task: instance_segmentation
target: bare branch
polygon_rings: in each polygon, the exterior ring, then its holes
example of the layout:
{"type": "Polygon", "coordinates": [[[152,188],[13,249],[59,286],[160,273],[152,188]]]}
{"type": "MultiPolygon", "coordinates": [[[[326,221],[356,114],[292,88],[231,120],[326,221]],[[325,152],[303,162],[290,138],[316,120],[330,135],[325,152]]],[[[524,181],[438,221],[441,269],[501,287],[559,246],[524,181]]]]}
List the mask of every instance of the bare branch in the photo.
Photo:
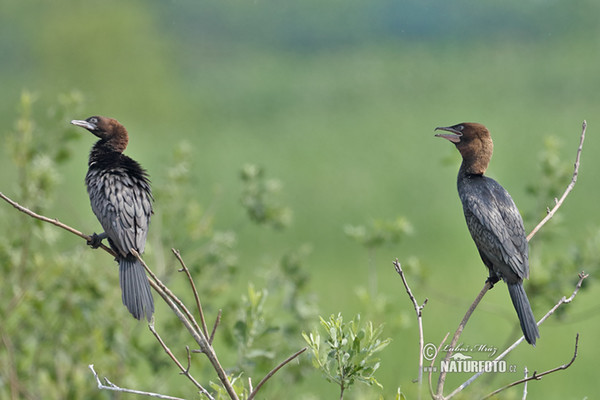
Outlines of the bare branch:
{"type": "Polygon", "coordinates": [[[153,334],[156,338],[167,354],[179,368],[182,372],[181,373],[187,377],[200,391],[200,392],[206,396],[211,400],[215,400],[211,395],[189,372],[191,363],[191,356],[189,351],[189,347],[186,346],[188,357],[188,364],[186,369],[183,366],[162,339],[155,329],[153,322],[148,324],[149,329],[153,334]]]}
{"type": "Polygon", "coordinates": [[[119,387],[111,382],[106,378],[104,378],[107,385],[103,384],[95,370],[93,364],[90,364],[89,367],[93,374],[97,382],[98,389],[103,390],[109,390],[119,392],[137,394],[161,399],[174,400],[185,400],[180,398],[150,392],[146,392],[137,390],[123,388],[119,387]]]}
{"type": "Polygon", "coordinates": [[[308,349],[305,347],[298,351],[283,361],[269,372],[259,383],[253,391],[249,394],[248,400],[252,400],[260,389],[277,371],[308,349]]]}
{"type": "MultiPolygon", "coordinates": [[[[525,381],[523,387],[523,393],[522,400],[526,400],[528,391],[528,385],[527,381],[525,381]]],[[[527,378],[528,376],[528,370],[526,366],[524,368],[524,377],[527,378]]]]}
{"type": "Polygon", "coordinates": [[[574,362],[577,356],[578,352],[578,347],[579,333],[577,333],[575,341],[575,346],[574,353],[572,359],[568,363],[543,372],[538,374],[534,371],[533,375],[517,381],[511,383],[503,387],[498,389],[482,398],[484,399],[488,399],[504,390],[522,383],[525,383],[532,380],[541,380],[542,377],[560,370],[564,370],[570,367],[574,362]]]}
{"type": "MultiPolygon", "coordinates": [[[[10,204],[15,208],[20,211],[36,219],[49,223],[66,230],[84,239],[89,242],[92,238],[88,235],[84,234],[81,232],[61,222],[57,219],[52,219],[38,214],[23,206],[19,204],[0,192],[0,197],[10,204]]],[[[113,250],[103,244],[100,244],[99,248],[101,248],[110,254],[116,256],[113,250]]]]}
{"type": "Polygon", "coordinates": [[[439,397],[434,393],[432,385],[432,378],[433,366],[437,358],[443,345],[447,339],[449,335],[449,331],[444,337],[441,342],[436,351],[435,355],[432,359],[430,364],[428,377],[430,394],[433,399],[438,399],[439,397]]]}
{"type": "Polygon", "coordinates": [[[207,344],[206,338],[203,334],[193,316],[191,312],[187,308],[183,302],[163,283],[158,278],[154,273],[147,265],[138,252],[134,249],[130,249],[130,251],[140,262],[157,285],[182,311],[185,315],[185,318],[193,325],[193,329],[197,334],[197,335],[202,337],[202,342],[207,344]]]}
{"type": "Polygon", "coordinates": [[[187,366],[185,371],[188,373],[191,367],[191,354],[189,346],[186,346],[187,360],[187,366]]]}
{"type": "Polygon", "coordinates": [[[182,267],[181,271],[185,272],[192,288],[192,291],[194,295],[196,303],[199,313],[201,321],[203,333],[204,333],[205,337],[208,337],[208,331],[206,323],[198,292],[195,285],[190,272],[181,256],[180,251],[173,248],[172,247],[172,251],[180,263],[182,267]]]}
{"type": "Polygon", "coordinates": [[[221,319],[222,311],[220,308],[218,311],[217,317],[213,326],[213,327],[209,340],[209,344],[212,345],[216,332],[216,331],[221,319]]]}
{"type": "MultiPolygon", "coordinates": [[[[470,317],[479,303],[483,297],[492,286],[491,282],[487,279],[484,286],[476,298],[467,311],[465,315],[459,325],[450,344],[450,348],[445,357],[444,362],[448,361],[452,355],[459,338],[470,317]]],[[[437,396],[441,398],[443,395],[443,389],[447,372],[448,371],[441,371],[438,382],[437,391],[437,396]]]]}
{"type": "Polygon", "coordinates": [[[407,293],[409,297],[413,304],[416,314],[418,323],[419,333],[419,361],[418,380],[419,386],[422,382],[423,374],[423,359],[424,339],[422,319],[422,311],[428,301],[427,297],[420,307],[410,288],[406,279],[404,273],[397,258],[393,263],[397,272],[400,276],[405,287],[407,293]]]}
{"type": "Polygon", "coordinates": [[[559,208],[560,208],[568,194],[572,191],[574,187],[578,177],[579,168],[580,164],[580,158],[584,142],[587,125],[586,121],[584,119],[582,126],[582,131],[579,146],[577,151],[573,174],[572,179],[562,196],[558,199],[555,198],[555,206],[550,210],[548,210],[547,215],[540,222],[531,232],[527,237],[527,240],[530,241],[533,237],[546,222],[551,219],[559,208]]]}

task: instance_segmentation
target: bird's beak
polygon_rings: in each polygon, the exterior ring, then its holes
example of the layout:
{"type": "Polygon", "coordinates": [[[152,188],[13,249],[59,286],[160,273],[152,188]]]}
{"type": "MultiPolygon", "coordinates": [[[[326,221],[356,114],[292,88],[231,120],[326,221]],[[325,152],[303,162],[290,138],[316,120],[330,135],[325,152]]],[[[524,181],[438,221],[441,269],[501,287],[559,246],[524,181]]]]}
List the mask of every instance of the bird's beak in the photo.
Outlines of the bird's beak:
{"type": "Polygon", "coordinates": [[[459,143],[462,136],[463,136],[461,132],[452,128],[453,127],[438,127],[434,129],[437,130],[435,131],[440,130],[449,132],[451,133],[445,133],[435,134],[436,137],[441,137],[446,139],[454,143],[459,143]]]}
{"type": "Polygon", "coordinates": [[[70,123],[76,126],[82,127],[88,130],[92,131],[96,130],[97,126],[85,120],[72,120],[70,123]]]}

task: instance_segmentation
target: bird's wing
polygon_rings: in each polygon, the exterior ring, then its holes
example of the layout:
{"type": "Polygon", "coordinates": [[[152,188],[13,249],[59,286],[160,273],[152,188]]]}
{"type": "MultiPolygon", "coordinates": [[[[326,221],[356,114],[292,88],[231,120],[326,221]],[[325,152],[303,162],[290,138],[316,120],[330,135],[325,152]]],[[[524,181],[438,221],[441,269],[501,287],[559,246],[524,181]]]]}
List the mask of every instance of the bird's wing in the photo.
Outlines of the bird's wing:
{"type": "MultiPolygon", "coordinates": [[[[528,247],[522,220],[517,208],[507,191],[492,179],[486,178],[487,182],[475,185],[476,190],[461,194],[461,199],[471,234],[479,249],[495,264],[499,262],[506,265],[521,279],[528,278],[528,247]]],[[[504,271],[505,278],[509,278],[504,271]]],[[[501,269],[501,264],[496,266],[501,269]]]]}
{"type": "Polygon", "coordinates": [[[152,199],[148,182],[144,179],[134,178],[121,169],[103,172],[91,171],[90,174],[98,174],[92,179],[87,179],[92,208],[109,238],[123,256],[130,254],[130,249],[134,249],[140,253],[144,251],[145,243],[152,211],[152,199]]]}
{"type": "Polygon", "coordinates": [[[500,215],[501,215],[509,235],[510,240],[521,257],[517,260],[519,265],[523,265],[525,269],[517,269],[521,278],[528,278],[528,243],[522,217],[520,214],[518,209],[510,195],[503,187],[498,184],[494,185],[494,194],[498,200],[498,204],[503,204],[499,208],[500,215]]]}

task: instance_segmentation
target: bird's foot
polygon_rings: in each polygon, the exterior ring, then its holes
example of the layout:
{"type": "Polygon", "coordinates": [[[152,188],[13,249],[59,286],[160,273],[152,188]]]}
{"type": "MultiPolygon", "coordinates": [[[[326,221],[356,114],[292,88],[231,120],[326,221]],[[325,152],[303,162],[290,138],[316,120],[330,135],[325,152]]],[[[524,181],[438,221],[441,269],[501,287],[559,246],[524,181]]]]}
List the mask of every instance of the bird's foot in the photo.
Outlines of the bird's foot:
{"type": "Polygon", "coordinates": [[[486,283],[490,283],[490,288],[493,288],[495,284],[496,283],[501,279],[497,276],[489,276],[486,281],[486,283]]]}
{"type": "Polygon", "coordinates": [[[93,233],[93,235],[91,235],[90,240],[87,241],[87,244],[91,247],[95,249],[99,247],[102,243],[103,239],[107,238],[107,234],[104,232],[100,234],[93,233]]]}

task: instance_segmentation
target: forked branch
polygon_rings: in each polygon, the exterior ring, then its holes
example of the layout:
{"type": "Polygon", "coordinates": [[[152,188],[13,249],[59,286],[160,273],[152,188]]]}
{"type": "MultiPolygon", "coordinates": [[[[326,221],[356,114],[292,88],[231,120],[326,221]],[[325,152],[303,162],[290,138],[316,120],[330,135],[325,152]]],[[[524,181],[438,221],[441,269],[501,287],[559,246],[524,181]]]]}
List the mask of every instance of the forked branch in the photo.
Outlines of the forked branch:
{"type": "Polygon", "coordinates": [[[405,276],[398,259],[396,259],[393,263],[397,272],[400,276],[405,287],[407,293],[412,303],[417,317],[419,333],[419,362],[418,379],[417,381],[420,386],[422,381],[423,371],[423,358],[424,340],[422,320],[422,311],[427,303],[428,299],[425,299],[422,305],[419,305],[409,286],[405,276]]]}
{"type": "Polygon", "coordinates": [[[185,400],[180,398],[156,393],[141,391],[132,389],[122,388],[114,384],[109,380],[105,376],[104,380],[107,384],[103,384],[101,380],[95,370],[93,364],[90,364],[89,367],[93,374],[96,380],[99,390],[107,390],[125,393],[129,393],[147,396],[150,397],[169,400],[185,400]]]}
{"type": "Polygon", "coordinates": [[[511,383],[492,392],[486,396],[481,399],[483,400],[487,399],[509,388],[517,385],[523,383],[533,380],[540,380],[544,376],[556,372],[560,370],[564,370],[570,367],[574,362],[577,356],[578,352],[578,346],[579,334],[577,333],[575,341],[575,345],[573,357],[568,363],[551,369],[538,374],[535,370],[533,375],[517,381],[511,383]]]}

